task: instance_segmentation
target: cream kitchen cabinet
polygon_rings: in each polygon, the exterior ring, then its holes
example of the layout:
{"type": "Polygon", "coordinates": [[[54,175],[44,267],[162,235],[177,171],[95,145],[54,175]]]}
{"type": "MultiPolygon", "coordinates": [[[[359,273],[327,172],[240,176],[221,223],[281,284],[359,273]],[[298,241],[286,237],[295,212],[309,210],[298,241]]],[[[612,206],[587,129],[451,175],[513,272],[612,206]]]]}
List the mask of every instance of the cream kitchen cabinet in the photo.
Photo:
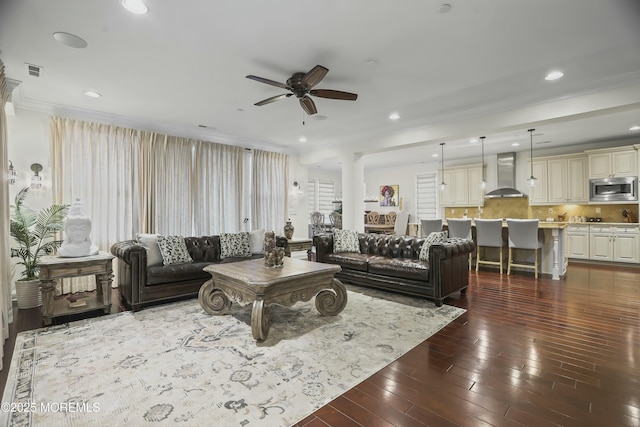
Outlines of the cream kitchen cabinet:
{"type": "Polygon", "coordinates": [[[583,155],[579,156],[569,156],[565,157],[561,156],[547,159],[547,191],[548,195],[547,202],[552,204],[577,203],[587,203],[589,198],[588,191],[587,164],[587,156],[583,155]]]}
{"type": "Polygon", "coordinates": [[[441,194],[440,205],[444,207],[457,206],[482,206],[484,203],[484,195],[480,185],[482,178],[482,165],[472,166],[449,169],[444,170],[443,178],[447,185],[441,194]]]}
{"type": "Polygon", "coordinates": [[[535,159],[532,165],[533,169],[533,173],[537,180],[535,187],[531,190],[529,199],[530,205],[541,205],[575,203],[588,203],[588,195],[587,160],[587,155],[572,155],[570,156],[554,156],[535,159]]]}
{"type": "Polygon", "coordinates": [[[637,152],[634,148],[624,147],[619,148],[590,150],[586,151],[588,154],[588,160],[589,178],[606,178],[613,177],[638,176],[638,157],[637,152]]]}
{"type": "Polygon", "coordinates": [[[533,176],[537,178],[535,186],[529,188],[529,204],[532,205],[548,204],[548,195],[547,160],[534,160],[531,165],[533,176]]]}
{"type": "Polygon", "coordinates": [[[590,260],[610,261],[630,263],[640,263],[640,231],[637,225],[633,226],[590,225],[590,260]]]}
{"type": "Polygon", "coordinates": [[[567,228],[567,257],[577,259],[590,259],[590,229],[589,225],[569,225],[567,228]]]}

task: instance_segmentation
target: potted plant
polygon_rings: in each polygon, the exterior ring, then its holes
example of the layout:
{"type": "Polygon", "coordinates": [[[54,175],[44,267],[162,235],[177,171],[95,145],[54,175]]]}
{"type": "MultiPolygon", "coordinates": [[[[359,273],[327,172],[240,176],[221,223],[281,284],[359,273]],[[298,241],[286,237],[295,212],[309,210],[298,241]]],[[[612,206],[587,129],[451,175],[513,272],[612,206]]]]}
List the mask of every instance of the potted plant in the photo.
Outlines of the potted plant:
{"type": "Polygon", "coordinates": [[[21,278],[16,281],[16,289],[18,308],[32,308],[42,305],[40,289],[40,282],[38,278],[40,256],[53,253],[61,244],[63,240],[55,240],[56,233],[62,229],[69,205],[54,204],[37,212],[23,204],[30,187],[25,187],[17,193],[14,203],[11,207],[10,226],[10,235],[18,245],[11,250],[11,256],[22,259],[16,264],[24,266],[24,270],[21,274],[21,278]]]}

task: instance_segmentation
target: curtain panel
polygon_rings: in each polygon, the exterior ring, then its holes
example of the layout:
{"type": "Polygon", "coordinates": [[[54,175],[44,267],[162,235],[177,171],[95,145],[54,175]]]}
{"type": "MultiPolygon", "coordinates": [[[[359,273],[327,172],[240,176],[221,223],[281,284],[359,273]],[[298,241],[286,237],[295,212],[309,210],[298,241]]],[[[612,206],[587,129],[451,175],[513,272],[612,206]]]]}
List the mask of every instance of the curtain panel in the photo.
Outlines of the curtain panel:
{"type": "MultiPolygon", "coordinates": [[[[137,130],[58,117],[52,117],[51,124],[53,185],[54,202],[71,204],[77,197],[83,202],[92,221],[92,240],[102,250],[108,252],[113,244],[119,241],[134,238],[137,232],[190,236],[210,235],[241,230],[243,218],[244,148],[137,130]]],[[[268,173],[262,179],[267,181],[261,194],[273,193],[268,186],[278,182],[278,188],[285,188],[288,159],[280,154],[270,159],[272,153],[265,152],[260,156],[264,172],[286,167],[274,174],[268,173]]],[[[95,290],[95,282],[92,277],[83,277],[64,281],[57,294],[95,290]]],[[[283,224],[285,206],[279,206],[274,214],[264,215],[266,223],[283,224]]],[[[269,201],[269,206],[274,206],[277,199],[284,203],[286,191],[278,191],[277,197],[269,201]]]]}
{"type": "MultiPolygon", "coordinates": [[[[5,112],[5,106],[10,96],[4,72],[4,64],[0,59],[0,164],[2,165],[0,169],[3,178],[0,185],[0,197],[2,209],[0,213],[0,228],[4,230],[3,234],[8,237],[10,228],[10,208],[9,185],[7,181],[9,160],[8,156],[7,127],[7,120],[5,112]]],[[[0,322],[3,345],[9,334],[9,324],[13,322],[12,302],[11,293],[12,285],[10,239],[4,237],[0,243],[0,322]]],[[[4,345],[0,346],[0,370],[3,370],[2,360],[4,345]]]]}
{"type": "Polygon", "coordinates": [[[287,154],[270,152],[255,149],[253,153],[252,171],[252,225],[254,229],[262,229],[274,231],[278,235],[282,235],[288,209],[288,193],[287,188],[289,168],[289,158],[287,154]]]}

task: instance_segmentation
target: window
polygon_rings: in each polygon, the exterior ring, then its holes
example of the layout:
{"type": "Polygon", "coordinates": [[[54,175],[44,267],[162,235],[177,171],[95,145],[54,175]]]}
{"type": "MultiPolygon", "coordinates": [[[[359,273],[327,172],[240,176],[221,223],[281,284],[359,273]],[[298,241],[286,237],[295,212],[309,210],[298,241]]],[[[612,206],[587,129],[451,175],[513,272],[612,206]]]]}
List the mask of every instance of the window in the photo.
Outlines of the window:
{"type": "Polygon", "coordinates": [[[436,183],[437,175],[436,173],[430,173],[426,174],[418,174],[416,180],[416,217],[418,221],[421,219],[433,219],[437,218],[437,187],[436,183]]]}
{"type": "Polygon", "coordinates": [[[309,214],[314,211],[319,211],[324,214],[326,218],[334,209],[333,203],[334,198],[335,186],[334,181],[330,180],[309,179],[307,185],[307,196],[308,210],[309,214]]]}

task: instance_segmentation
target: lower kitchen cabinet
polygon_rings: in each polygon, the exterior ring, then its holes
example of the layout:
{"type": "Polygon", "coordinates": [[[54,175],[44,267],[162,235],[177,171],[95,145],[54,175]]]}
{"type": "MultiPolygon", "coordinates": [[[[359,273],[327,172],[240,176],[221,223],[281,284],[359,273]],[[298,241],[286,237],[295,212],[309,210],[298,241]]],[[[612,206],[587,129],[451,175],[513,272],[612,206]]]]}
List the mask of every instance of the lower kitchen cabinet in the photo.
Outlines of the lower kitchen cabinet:
{"type": "Polygon", "coordinates": [[[588,225],[571,225],[567,227],[567,255],[569,258],[580,259],[590,259],[590,231],[588,225]]]}
{"type": "Polygon", "coordinates": [[[589,242],[589,259],[593,260],[623,262],[628,263],[640,263],[640,232],[637,226],[622,226],[590,225],[589,242]]]}

